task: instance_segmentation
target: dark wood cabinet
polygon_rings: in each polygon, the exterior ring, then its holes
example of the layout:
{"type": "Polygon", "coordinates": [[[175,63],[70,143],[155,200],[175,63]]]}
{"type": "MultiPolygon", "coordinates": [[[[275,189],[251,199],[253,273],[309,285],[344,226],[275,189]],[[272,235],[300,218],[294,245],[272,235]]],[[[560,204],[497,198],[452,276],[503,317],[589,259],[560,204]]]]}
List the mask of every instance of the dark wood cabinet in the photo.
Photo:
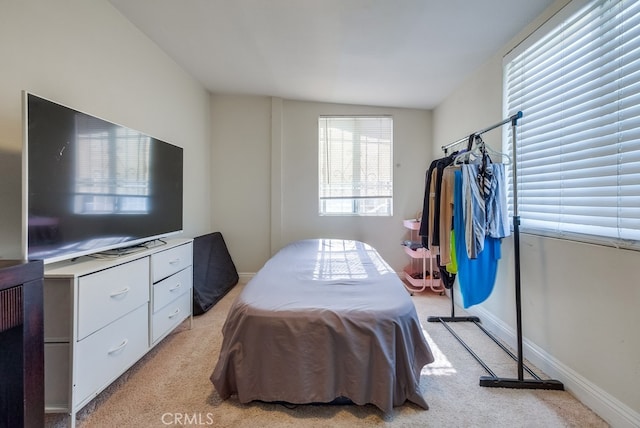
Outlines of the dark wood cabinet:
{"type": "Polygon", "coordinates": [[[39,261],[0,260],[0,428],[29,427],[39,428],[44,426],[44,344],[43,321],[43,263],[39,261]]]}

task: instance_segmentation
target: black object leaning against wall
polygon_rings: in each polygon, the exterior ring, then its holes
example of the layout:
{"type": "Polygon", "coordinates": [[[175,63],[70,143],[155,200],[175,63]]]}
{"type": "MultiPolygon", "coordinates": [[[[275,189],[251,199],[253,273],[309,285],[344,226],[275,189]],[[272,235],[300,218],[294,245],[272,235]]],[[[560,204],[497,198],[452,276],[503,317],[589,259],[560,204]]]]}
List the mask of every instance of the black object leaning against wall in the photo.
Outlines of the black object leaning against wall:
{"type": "Polygon", "coordinates": [[[193,245],[193,315],[200,315],[207,311],[238,283],[239,277],[235,266],[220,232],[215,232],[194,238],[193,245]]]}

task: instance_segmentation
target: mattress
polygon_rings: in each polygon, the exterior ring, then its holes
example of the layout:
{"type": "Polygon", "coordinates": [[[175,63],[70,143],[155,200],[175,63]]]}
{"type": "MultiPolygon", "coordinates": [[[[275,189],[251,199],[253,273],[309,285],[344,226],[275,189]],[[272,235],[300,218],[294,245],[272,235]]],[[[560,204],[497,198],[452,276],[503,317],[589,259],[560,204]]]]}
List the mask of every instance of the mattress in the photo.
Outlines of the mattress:
{"type": "Polygon", "coordinates": [[[373,247],[359,241],[332,239],[310,239],[298,241],[288,245],[275,254],[247,284],[233,303],[223,326],[223,343],[211,380],[222,400],[234,395],[244,404],[255,400],[297,404],[333,402],[337,399],[347,399],[356,404],[373,404],[386,413],[409,400],[427,410],[427,405],[420,388],[420,373],[423,366],[435,360],[424,337],[414,304],[399,278],[373,247]]]}

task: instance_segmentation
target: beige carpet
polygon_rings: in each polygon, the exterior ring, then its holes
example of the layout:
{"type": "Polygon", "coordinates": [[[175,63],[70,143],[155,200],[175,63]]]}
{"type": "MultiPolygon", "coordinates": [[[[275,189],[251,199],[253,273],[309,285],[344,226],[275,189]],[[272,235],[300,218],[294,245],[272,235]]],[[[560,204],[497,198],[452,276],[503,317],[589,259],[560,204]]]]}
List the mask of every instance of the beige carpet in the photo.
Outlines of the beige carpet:
{"type": "MultiPolygon", "coordinates": [[[[233,397],[225,402],[220,399],[209,380],[221,345],[221,328],[231,302],[243,288],[239,284],[206,314],[194,318],[192,329],[187,321],[80,412],[77,419],[77,427],[160,427],[183,426],[242,427],[474,427],[605,427],[609,425],[565,391],[492,388],[479,386],[479,377],[488,374],[441,324],[426,322],[429,315],[450,315],[450,300],[446,297],[427,292],[413,296],[428,341],[437,360],[423,369],[421,383],[430,410],[424,410],[410,403],[394,409],[393,413],[385,414],[373,406],[335,405],[313,405],[289,406],[261,403],[241,404],[233,397]]],[[[472,323],[450,324],[499,377],[517,378],[516,364],[472,323]]],[[[65,426],[65,418],[60,415],[47,415],[47,427],[65,426]]],[[[464,312],[456,307],[456,316],[464,312]]]]}

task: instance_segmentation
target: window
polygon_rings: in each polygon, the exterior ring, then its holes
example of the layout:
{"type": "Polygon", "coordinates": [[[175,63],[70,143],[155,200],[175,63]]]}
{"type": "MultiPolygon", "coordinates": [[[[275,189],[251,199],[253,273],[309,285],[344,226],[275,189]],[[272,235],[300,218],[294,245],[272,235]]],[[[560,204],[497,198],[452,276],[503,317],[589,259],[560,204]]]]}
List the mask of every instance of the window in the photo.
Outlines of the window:
{"type": "Polygon", "coordinates": [[[393,174],[393,119],[387,116],[379,117],[319,117],[319,215],[392,216],[393,174]]]}
{"type": "Polygon", "coordinates": [[[151,166],[151,138],[135,131],[118,127],[104,127],[101,121],[79,115],[76,120],[77,133],[76,149],[74,213],[86,215],[119,214],[144,214],[150,212],[150,195],[152,190],[150,180],[151,166]]]}
{"type": "MultiPolygon", "coordinates": [[[[640,249],[640,1],[599,1],[574,1],[504,59],[505,107],[507,116],[521,110],[524,115],[517,128],[516,152],[518,208],[523,231],[620,247],[640,249]]],[[[511,135],[505,135],[505,152],[512,153],[511,135]]],[[[510,207],[513,211],[513,195],[509,195],[510,207]]]]}

